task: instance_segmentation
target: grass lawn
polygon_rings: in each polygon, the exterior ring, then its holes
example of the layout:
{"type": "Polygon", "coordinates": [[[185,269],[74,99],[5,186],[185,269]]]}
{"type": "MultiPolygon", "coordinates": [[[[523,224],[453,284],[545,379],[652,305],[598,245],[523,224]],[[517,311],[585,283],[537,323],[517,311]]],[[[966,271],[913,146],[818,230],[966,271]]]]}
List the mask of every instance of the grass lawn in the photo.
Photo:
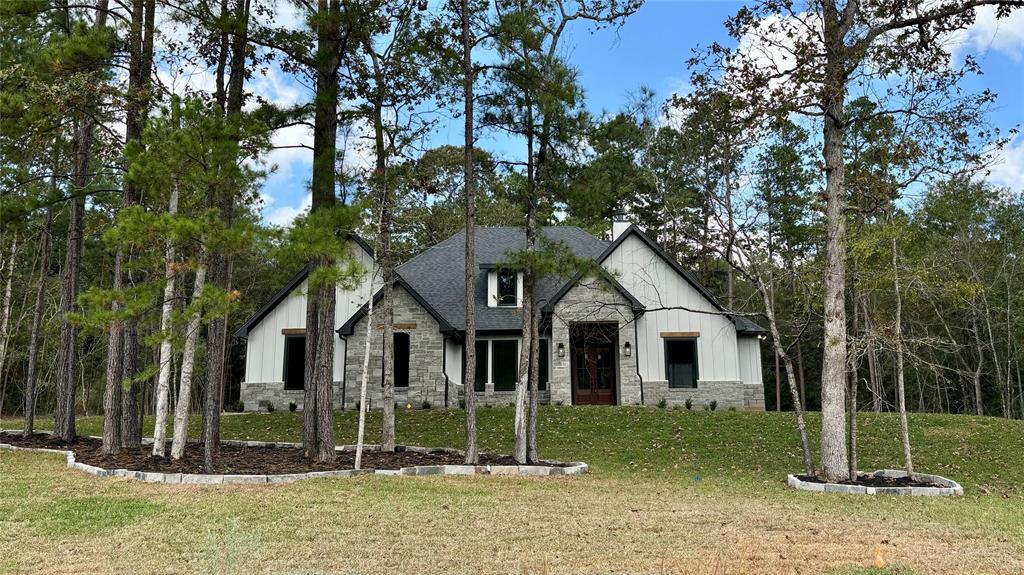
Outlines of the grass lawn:
{"type": "MultiPolygon", "coordinates": [[[[315,480],[275,486],[196,486],[152,485],[111,478],[95,478],[68,469],[60,456],[0,451],[0,573],[747,573],[922,574],[939,573],[1024,573],[1024,422],[962,416],[912,415],[911,422],[917,468],[957,479],[968,492],[963,498],[879,498],[797,492],[784,488],[785,473],[800,470],[800,455],[790,414],[614,408],[544,407],[541,412],[539,437],[542,457],[589,462],[592,473],[581,477],[539,478],[479,477],[368,477],[315,480]],[[876,552],[881,552],[891,569],[871,569],[876,552]]],[[[458,411],[399,411],[397,425],[400,443],[460,447],[463,415],[458,411]]],[[[301,413],[224,416],[223,438],[301,441],[301,413]]],[[[862,470],[899,466],[898,421],[893,415],[862,415],[862,470]]],[[[511,452],[512,410],[504,408],[479,410],[479,435],[485,451],[511,452]]],[[[337,413],[337,442],[354,443],[356,412],[337,413]]],[[[82,418],[79,433],[100,434],[98,418],[82,418]]],[[[378,412],[369,419],[370,440],[380,431],[378,412]]],[[[3,420],[0,427],[17,429],[19,421],[3,420]]]]}

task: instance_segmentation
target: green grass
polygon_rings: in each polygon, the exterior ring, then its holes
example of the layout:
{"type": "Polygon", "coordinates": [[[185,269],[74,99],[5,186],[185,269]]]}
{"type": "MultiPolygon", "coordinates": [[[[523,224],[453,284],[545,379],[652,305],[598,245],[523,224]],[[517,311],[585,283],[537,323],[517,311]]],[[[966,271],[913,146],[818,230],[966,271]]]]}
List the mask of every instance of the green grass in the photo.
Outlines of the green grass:
{"type": "MultiPolygon", "coordinates": [[[[543,407],[540,416],[539,444],[543,458],[587,461],[593,472],[581,478],[365,478],[303,482],[285,486],[245,487],[162,486],[90,477],[67,470],[59,457],[0,451],[0,572],[94,571],[331,572],[569,572],[790,573],[866,573],[878,549],[894,567],[878,573],[1021,573],[1024,563],[1024,422],[962,416],[912,415],[911,423],[917,470],[953,477],[968,490],[963,498],[872,498],[798,492],[784,488],[785,474],[800,470],[800,452],[790,414],[615,408],[543,407]],[[58,549],[69,544],[92,558],[68,560],[58,549]]],[[[398,440],[409,445],[462,446],[462,412],[437,410],[398,412],[398,440]]],[[[228,415],[222,418],[222,438],[300,442],[302,414],[280,411],[270,414],[228,415]]],[[[861,415],[861,469],[893,468],[901,465],[897,418],[889,415],[861,415]]],[[[511,452],[511,409],[479,409],[479,438],[484,451],[511,452]]],[[[337,413],[337,443],[354,443],[357,413],[337,413]]],[[[99,435],[102,420],[92,417],[79,420],[79,433],[99,435]]],[[[370,414],[367,441],[376,441],[381,414],[370,414]]],[[[810,414],[810,429],[817,430],[817,414],[810,414]]],[[[19,422],[6,420],[3,427],[16,428],[19,422]]]]}

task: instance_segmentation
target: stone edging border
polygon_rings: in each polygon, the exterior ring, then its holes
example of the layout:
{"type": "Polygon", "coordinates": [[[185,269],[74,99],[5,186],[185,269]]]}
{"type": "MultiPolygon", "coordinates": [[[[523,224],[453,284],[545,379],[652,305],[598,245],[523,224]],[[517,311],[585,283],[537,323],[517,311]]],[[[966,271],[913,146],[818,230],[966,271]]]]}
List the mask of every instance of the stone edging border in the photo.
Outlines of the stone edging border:
{"type": "MultiPolygon", "coordinates": [[[[964,496],[964,489],[960,484],[953,480],[937,475],[915,473],[910,476],[916,481],[936,483],[944,487],[874,487],[829,483],[819,483],[803,481],[794,475],[787,475],[787,485],[794,489],[810,491],[867,495],[927,496],[964,496]]],[[[884,477],[902,477],[906,475],[905,471],[888,469],[875,471],[872,475],[884,477]]]]}
{"type": "MultiPolygon", "coordinates": [[[[366,475],[415,476],[442,475],[464,475],[529,476],[533,477],[579,475],[588,472],[588,465],[583,462],[573,462],[567,463],[542,460],[546,464],[559,466],[521,465],[435,465],[406,467],[395,470],[355,469],[286,474],[246,475],[214,474],[215,475],[151,472],[122,469],[106,469],[78,462],[73,451],[42,448],[24,448],[0,442],[0,449],[60,454],[65,455],[68,467],[97,477],[121,477],[149,483],[209,485],[218,484],[281,484],[307,479],[349,477],[366,475]]],[[[302,445],[297,443],[222,440],[222,444],[246,447],[296,448],[302,445]]],[[[399,445],[395,450],[419,453],[431,453],[464,454],[459,450],[448,448],[429,448],[399,445]]],[[[336,445],[336,451],[355,451],[356,445],[336,445]]],[[[364,451],[379,451],[380,445],[364,445],[364,451]]],[[[144,439],[144,443],[152,443],[152,439],[144,439]]],[[[0,435],[11,432],[0,430],[0,435]]]]}

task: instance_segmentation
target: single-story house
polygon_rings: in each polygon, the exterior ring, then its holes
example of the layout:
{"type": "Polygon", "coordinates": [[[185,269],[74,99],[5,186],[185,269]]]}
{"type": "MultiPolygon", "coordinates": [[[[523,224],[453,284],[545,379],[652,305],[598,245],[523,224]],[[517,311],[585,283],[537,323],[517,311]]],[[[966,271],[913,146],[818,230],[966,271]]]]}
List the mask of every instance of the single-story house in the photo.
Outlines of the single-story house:
{"type": "MultiPolygon", "coordinates": [[[[542,311],[539,372],[542,403],[563,404],[682,405],[689,399],[696,409],[715,402],[718,408],[764,410],[760,344],[766,330],[744,317],[728,313],[709,291],[636,226],[617,222],[610,242],[574,226],[543,227],[543,236],[598,264],[588,277],[545,277],[538,284],[538,298],[542,311]]],[[[465,392],[463,356],[465,329],[464,232],[459,232],[396,268],[394,295],[395,398],[398,405],[456,406],[465,392]]],[[[522,329],[523,274],[500,265],[510,253],[525,249],[524,230],[513,227],[479,227],[476,233],[476,331],[477,369],[473,389],[480,404],[507,405],[513,401],[522,329]]],[[[284,408],[293,401],[302,409],[305,337],[305,285],[307,272],[303,270],[237,331],[247,341],[246,370],[240,393],[245,409],[284,408]]],[[[356,288],[337,290],[337,334],[334,373],[334,400],[338,408],[353,409],[358,402],[366,340],[367,302],[372,292],[379,306],[380,281],[365,277],[356,288]]],[[[379,406],[382,395],[382,333],[375,316],[372,334],[368,397],[370,408],[379,406]]],[[[372,266],[374,251],[357,235],[349,235],[350,249],[368,271],[372,266]]]]}

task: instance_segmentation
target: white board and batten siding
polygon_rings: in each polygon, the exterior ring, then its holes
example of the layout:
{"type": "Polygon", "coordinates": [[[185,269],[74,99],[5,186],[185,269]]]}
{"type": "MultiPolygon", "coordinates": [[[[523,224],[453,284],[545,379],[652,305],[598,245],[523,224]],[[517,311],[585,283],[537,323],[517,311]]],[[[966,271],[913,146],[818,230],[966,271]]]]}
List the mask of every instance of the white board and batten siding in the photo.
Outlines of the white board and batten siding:
{"type": "Polygon", "coordinates": [[[732,320],[719,312],[712,303],[680,275],[642,240],[635,235],[630,235],[603,261],[603,266],[614,274],[619,283],[650,310],[637,319],[638,368],[644,381],[667,381],[663,333],[697,333],[698,368],[700,381],[724,381],[754,383],[745,379],[741,373],[737,333],[732,320]],[[660,310],[656,308],[677,308],[660,310]]]}
{"type": "MultiPolygon", "coordinates": [[[[266,383],[283,382],[285,330],[305,329],[306,323],[306,293],[309,285],[305,280],[298,286],[249,332],[247,342],[245,383],[266,383]]],[[[340,326],[352,316],[367,300],[370,294],[369,274],[373,261],[370,255],[354,242],[350,242],[350,247],[357,256],[366,272],[355,290],[347,290],[339,287],[336,292],[335,327],[340,326]]],[[[334,363],[334,381],[344,381],[345,343],[339,336],[336,340],[334,363]]],[[[379,286],[379,281],[374,283],[379,286]]]]}
{"type": "Polygon", "coordinates": [[[738,339],[740,376],[742,381],[747,384],[763,385],[763,381],[761,359],[761,340],[756,336],[740,336],[738,339]]]}

